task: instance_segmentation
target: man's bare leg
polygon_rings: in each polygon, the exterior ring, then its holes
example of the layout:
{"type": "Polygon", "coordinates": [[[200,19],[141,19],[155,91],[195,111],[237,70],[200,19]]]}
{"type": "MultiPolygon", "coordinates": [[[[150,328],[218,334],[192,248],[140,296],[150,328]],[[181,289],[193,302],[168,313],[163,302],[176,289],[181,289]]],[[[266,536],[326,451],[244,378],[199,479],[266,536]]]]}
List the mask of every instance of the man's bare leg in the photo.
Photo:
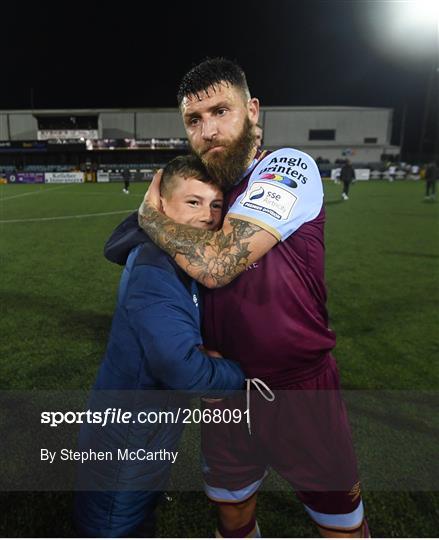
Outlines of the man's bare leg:
{"type": "Polygon", "coordinates": [[[255,537],[256,527],[255,517],[256,511],[257,493],[256,493],[245,501],[237,503],[218,503],[219,513],[219,526],[218,531],[221,536],[238,537],[255,537]]]}

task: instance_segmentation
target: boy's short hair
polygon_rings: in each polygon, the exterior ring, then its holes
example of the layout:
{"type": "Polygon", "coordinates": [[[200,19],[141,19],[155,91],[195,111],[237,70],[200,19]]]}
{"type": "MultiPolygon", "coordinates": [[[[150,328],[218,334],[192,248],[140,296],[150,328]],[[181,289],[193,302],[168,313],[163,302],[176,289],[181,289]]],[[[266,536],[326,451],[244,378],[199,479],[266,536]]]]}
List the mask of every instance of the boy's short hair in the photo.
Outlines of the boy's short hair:
{"type": "Polygon", "coordinates": [[[209,176],[205,167],[201,160],[196,155],[185,155],[183,156],[179,156],[173,159],[164,167],[160,187],[160,194],[165,198],[169,198],[175,186],[175,180],[177,176],[186,178],[190,177],[206,183],[216,184],[209,176]]]}
{"type": "Polygon", "coordinates": [[[220,57],[217,58],[207,59],[190,70],[182,79],[179,86],[177,94],[178,105],[180,106],[184,98],[193,95],[198,96],[200,92],[206,91],[210,88],[214,88],[223,82],[227,83],[239,89],[247,100],[250,98],[250,94],[245,74],[241,67],[233,61],[220,57]]]}

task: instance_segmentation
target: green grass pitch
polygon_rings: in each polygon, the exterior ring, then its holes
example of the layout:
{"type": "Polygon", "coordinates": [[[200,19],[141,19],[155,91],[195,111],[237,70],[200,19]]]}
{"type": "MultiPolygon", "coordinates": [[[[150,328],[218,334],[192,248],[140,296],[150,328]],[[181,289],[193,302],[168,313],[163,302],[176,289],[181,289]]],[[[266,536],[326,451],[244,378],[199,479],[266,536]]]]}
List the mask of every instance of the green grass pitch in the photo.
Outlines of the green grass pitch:
{"type": "MultiPolygon", "coordinates": [[[[113,311],[120,269],[103,258],[103,245],[113,228],[132,210],[138,207],[146,186],[132,183],[130,195],[122,194],[122,184],[33,185],[0,185],[1,326],[0,355],[0,388],[4,390],[61,389],[87,389],[92,384],[104,349],[113,311]]],[[[325,194],[327,209],[326,242],[326,269],[330,322],[338,337],[336,355],[344,388],[350,391],[370,390],[395,392],[394,396],[428,392],[435,403],[439,382],[439,202],[424,201],[424,182],[357,182],[351,188],[350,201],[341,202],[341,186],[325,180],[325,194]]],[[[364,497],[372,535],[394,537],[437,536],[439,529],[439,507],[438,478],[432,478],[430,490],[365,490],[364,497]]],[[[74,536],[70,521],[72,493],[0,493],[0,536],[74,536]]],[[[173,493],[171,502],[163,503],[159,513],[159,535],[198,537],[211,536],[215,525],[215,511],[201,492],[173,493]]],[[[292,493],[280,487],[260,493],[258,516],[263,535],[277,537],[309,537],[318,534],[292,493]]],[[[420,441],[423,456],[437,455],[439,429],[436,414],[415,406],[409,401],[396,406],[395,424],[386,429],[400,429],[402,440],[420,441]],[[425,418],[419,416],[421,410],[427,411],[425,418]]],[[[355,437],[374,441],[359,452],[361,468],[367,478],[380,460],[380,452],[386,445],[383,411],[374,410],[371,397],[369,423],[353,425],[355,437]]],[[[419,462],[419,469],[405,471],[406,475],[427,474],[419,462]]],[[[413,463],[405,456],[396,456],[402,463],[413,463]]],[[[190,430],[183,444],[187,444],[191,436],[190,430]]]]}

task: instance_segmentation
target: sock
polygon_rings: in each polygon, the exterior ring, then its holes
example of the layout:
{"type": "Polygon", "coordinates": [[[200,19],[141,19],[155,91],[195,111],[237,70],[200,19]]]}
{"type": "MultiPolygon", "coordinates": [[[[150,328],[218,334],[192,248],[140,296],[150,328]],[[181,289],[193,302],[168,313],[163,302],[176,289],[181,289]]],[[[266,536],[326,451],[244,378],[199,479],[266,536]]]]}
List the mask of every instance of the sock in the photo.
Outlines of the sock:
{"type": "Polygon", "coordinates": [[[215,533],[215,538],[261,538],[260,530],[255,518],[252,518],[249,523],[238,529],[232,530],[228,530],[224,528],[221,524],[218,525],[218,529],[215,533]]]}
{"type": "Polygon", "coordinates": [[[371,538],[371,536],[367,521],[365,518],[363,521],[363,531],[362,529],[363,538],[371,538]]]}

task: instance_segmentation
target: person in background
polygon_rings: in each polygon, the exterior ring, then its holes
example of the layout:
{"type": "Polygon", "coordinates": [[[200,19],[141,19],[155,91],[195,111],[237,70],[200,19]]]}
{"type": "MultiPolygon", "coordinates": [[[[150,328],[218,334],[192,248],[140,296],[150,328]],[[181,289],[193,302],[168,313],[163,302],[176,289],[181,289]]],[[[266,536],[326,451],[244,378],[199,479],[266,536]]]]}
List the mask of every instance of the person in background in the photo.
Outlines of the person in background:
{"type": "Polygon", "coordinates": [[[126,167],[123,171],[122,176],[123,176],[124,184],[123,193],[128,194],[129,194],[129,190],[131,174],[129,169],[127,168],[126,167]]]}
{"type": "Polygon", "coordinates": [[[351,160],[347,160],[341,169],[340,175],[340,179],[343,183],[343,187],[342,198],[344,201],[349,199],[348,193],[349,195],[349,190],[351,182],[355,179],[355,172],[350,161],[351,160]]]}
{"type": "Polygon", "coordinates": [[[434,161],[428,165],[425,172],[426,187],[426,191],[425,198],[433,200],[436,198],[436,182],[439,176],[439,168],[434,161]]]}
{"type": "Polygon", "coordinates": [[[394,182],[394,181],[396,177],[396,169],[397,171],[396,165],[392,164],[391,163],[387,170],[388,178],[389,182],[394,182]]]}

